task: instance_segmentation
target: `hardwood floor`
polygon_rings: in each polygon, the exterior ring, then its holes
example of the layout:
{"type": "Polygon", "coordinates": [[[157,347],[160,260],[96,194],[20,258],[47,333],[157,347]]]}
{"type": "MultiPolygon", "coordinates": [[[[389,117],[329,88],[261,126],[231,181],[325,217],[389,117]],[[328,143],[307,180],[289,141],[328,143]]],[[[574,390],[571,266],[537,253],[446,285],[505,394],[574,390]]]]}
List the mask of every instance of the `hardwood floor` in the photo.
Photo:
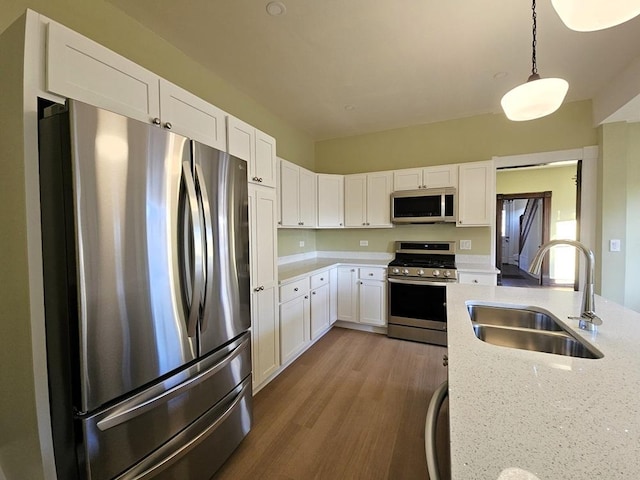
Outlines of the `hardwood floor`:
{"type": "MultiPolygon", "coordinates": [[[[436,387],[446,379],[446,368],[441,364],[446,348],[387,338],[382,335],[333,327],[325,336],[254,397],[254,427],[238,449],[216,475],[214,480],[269,479],[428,479],[424,449],[424,423],[429,400],[436,387]]],[[[449,429],[445,422],[439,420],[439,432],[444,434],[449,429]]],[[[448,439],[439,443],[448,449],[448,439]]]]}

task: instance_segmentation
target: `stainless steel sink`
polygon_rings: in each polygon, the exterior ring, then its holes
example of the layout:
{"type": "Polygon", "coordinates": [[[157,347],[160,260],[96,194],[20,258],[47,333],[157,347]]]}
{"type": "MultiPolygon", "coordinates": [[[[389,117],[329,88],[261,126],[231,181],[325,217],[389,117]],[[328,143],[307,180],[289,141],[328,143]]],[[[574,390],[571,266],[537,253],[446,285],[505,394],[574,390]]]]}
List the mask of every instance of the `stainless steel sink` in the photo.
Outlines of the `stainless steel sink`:
{"type": "Polygon", "coordinates": [[[494,345],[540,352],[590,359],[603,358],[603,354],[593,347],[585,342],[577,335],[567,328],[554,316],[544,310],[533,307],[527,307],[480,304],[470,303],[467,307],[472,323],[475,335],[481,340],[494,345]]]}
{"type": "Polygon", "coordinates": [[[498,306],[478,304],[472,304],[467,307],[472,321],[480,324],[532,329],[536,330],[557,331],[563,331],[563,329],[555,320],[552,316],[545,312],[534,308],[510,308],[498,306]]]}

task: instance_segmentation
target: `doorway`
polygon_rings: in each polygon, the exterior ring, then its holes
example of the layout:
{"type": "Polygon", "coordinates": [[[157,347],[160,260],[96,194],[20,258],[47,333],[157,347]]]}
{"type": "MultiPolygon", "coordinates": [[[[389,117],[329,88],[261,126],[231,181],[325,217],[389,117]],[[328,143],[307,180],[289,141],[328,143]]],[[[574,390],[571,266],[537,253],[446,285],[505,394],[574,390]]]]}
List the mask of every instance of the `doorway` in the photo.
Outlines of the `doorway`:
{"type": "Polygon", "coordinates": [[[498,194],[496,204],[496,224],[498,231],[496,238],[496,267],[502,272],[499,276],[499,284],[507,286],[543,286],[549,284],[549,266],[547,261],[543,262],[541,274],[536,276],[528,273],[529,265],[539,246],[550,239],[551,224],[550,219],[552,191],[510,194],[498,194]]]}

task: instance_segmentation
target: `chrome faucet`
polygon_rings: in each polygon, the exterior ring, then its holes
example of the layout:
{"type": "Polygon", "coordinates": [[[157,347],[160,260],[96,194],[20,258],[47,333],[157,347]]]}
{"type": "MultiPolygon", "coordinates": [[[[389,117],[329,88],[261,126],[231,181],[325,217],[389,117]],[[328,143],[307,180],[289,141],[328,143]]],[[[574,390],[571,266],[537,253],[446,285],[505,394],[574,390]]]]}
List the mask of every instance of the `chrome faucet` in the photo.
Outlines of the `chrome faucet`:
{"type": "Polygon", "coordinates": [[[534,274],[538,274],[541,268],[542,262],[547,251],[557,245],[566,245],[573,246],[584,254],[586,258],[586,277],[582,302],[582,311],[579,317],[570,317],[568,318],[580,320],[579,325],[580,329],[591,331],[597,330],[597,326],[602,324],[602,320],[595,314],[594,289],[594,285],[595,257],[592,251],[583,244],[573,240],[560,239],[550,241],[540,246],[529,267],[529,273],[534,274]]]}

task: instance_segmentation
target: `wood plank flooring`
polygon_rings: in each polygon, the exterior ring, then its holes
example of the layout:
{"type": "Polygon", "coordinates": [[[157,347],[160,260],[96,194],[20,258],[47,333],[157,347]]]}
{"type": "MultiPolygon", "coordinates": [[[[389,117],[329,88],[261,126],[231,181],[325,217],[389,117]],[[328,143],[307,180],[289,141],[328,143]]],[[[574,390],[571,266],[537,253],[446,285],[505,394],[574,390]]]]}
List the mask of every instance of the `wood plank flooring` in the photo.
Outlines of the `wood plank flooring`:
{"type": "MultiPolygon", "coordinates": [[[[285,480],[312,479],[428,479],[424,449],[424,423],[428,403],[435,388],[446,379],[446,368],[441,364],[446,348],[386,338],[382,335],[339,328],[334,328],[254,397],[254,427],[232,456],[216,475],[214,480],[271,479],[285,480]]],[[[446,421],[439,421],[439,434],[446,435],[440,444],[448,448],[446,421]]]]}

